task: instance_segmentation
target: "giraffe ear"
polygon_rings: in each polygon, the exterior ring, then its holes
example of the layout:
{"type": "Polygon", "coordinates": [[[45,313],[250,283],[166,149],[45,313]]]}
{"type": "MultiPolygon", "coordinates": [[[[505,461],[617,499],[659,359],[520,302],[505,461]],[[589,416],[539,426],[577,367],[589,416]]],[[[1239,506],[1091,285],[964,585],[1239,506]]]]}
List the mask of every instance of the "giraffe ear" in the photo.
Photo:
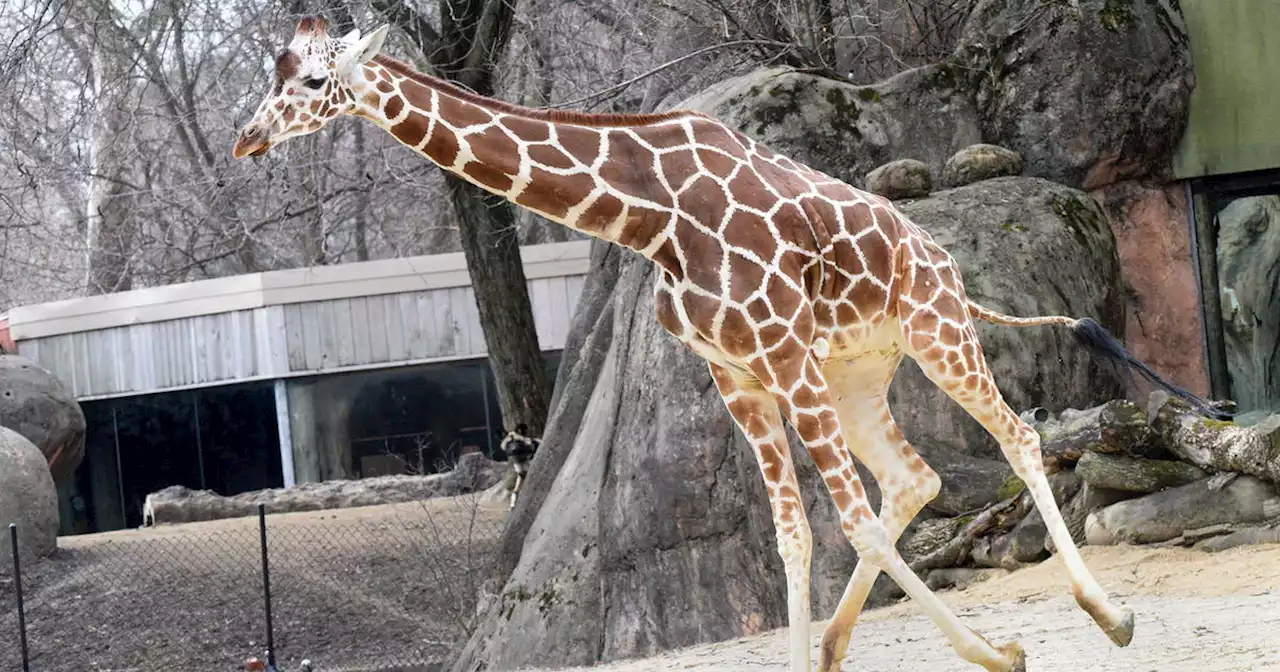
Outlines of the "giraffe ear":
{"type": "Polygon", "coordinates": [[[343,54],[337,67],[342,75],[348,75],[359,65],[366,63],[377,55],[382,46],[388,31],[389,26],[384,24],[367,35],[359,38],[352,43],[343,54]]]}

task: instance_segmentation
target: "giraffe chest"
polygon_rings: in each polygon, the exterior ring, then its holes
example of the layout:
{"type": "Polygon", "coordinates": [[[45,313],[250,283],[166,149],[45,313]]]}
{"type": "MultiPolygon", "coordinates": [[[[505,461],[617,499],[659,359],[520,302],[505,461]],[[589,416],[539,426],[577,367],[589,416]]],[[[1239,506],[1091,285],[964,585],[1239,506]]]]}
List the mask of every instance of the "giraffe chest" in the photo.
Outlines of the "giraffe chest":
{"type": "Polygon", "coordinates": [[[661,326],[702,358],[720,365],[737,369],[745,369],[744,361],[758,349],[758,341],[753,328],[740,318],[745,315],[722,299],[686,281],[679,281],[668,273],[661,273],[655,284],[654,293],[655,317],[661,326]]]}

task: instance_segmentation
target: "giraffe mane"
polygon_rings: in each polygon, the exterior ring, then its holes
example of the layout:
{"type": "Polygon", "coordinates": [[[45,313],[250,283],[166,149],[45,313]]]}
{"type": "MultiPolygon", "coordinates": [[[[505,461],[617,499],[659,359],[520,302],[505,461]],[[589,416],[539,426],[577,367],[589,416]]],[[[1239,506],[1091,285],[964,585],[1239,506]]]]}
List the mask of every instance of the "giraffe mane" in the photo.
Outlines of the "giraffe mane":
{"type": "Polygon", "coordinates": [[[406,62],[383,54],[376,54],[373,61],[400,75],[451,96],[494,112],[516,116],[532,120],[596,127],[643,126],[683,117],[704,116],[692,110],[676,110],[660,113],[647,114],[603,113],[599,114],[577,111],[527,107],[477,94],[447,80],[422,73],[406,62]]]}

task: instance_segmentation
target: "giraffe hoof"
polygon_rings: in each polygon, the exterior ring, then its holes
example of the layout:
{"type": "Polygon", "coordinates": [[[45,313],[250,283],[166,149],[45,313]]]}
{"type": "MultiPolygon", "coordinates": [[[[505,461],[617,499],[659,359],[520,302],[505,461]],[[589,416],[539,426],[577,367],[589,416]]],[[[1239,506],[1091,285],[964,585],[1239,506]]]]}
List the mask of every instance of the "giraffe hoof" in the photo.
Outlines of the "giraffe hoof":
{"type": "Polygon", "coordinates": [[[1127,647],[1131,642],[1133,637],[1135,621],[1134,611],[1128,607],[1122,607],[1121,609],[1123,616],[1118,624],[1105,630],[1106,635],[1111,639],[1113,643],[1119,647],[1127,647]]]}
{"type": "Polygon", "coordinates": [[[1021,645],[1017,643],[1010,643],[999,647],[997,649],[1009,662],[1009,672],[1026,672],[1026,661],[1025,652],[1021,645]]]}

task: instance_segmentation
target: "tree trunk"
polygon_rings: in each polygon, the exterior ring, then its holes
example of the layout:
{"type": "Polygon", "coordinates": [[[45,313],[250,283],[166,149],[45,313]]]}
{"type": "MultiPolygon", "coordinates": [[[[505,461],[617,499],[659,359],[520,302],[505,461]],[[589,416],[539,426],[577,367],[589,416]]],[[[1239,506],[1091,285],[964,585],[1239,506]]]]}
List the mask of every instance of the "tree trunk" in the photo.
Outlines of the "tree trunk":
{"type": "Polygon", "coordinates": [[[1140,493],[1147,493],[1187,484],[1204,478],[1208,475],[1204,470],[1181,461],[1146,459],[1090,452],[1081,457],[1075,470],[1085,482],[1099,488],[1140,493]]]}
{"type": "Polygon", "coordinates": [[[548,385],[544,361],[539,346],[520,253],[513,209],[501,197],[489,194],[450,174],[446,179],[446,189],[457,217],[461,242],[470,274],[505,427],[511,430],[523,422],[534,436],[542,436],[548,410],[548,385]]]}
{"type": "Polygon", "coordinates": [[[1280,483],[1280,416],[1275,416],[1253,427],[1244,427],[1231,423],[1204,418],[1183,401],[1158,392],[1153,394],[1152,406],[1155,410],[1152,425],[1172,452],[1183,459],[1208,470],[1237,472],[1258,477],[1274,483],[1280,483]]]}
{"type": "Polygon", "coordinates": [[[131,289],[130,261],[135,235],[130,215],[133,187],[131,178],[130,157],[123,155],[130,145],[125,135],[128,119],[131,62],[127,47],[115,39],[117,33],[108,27],[99,27],[115,20],[110,8],[84,6],[76,17],[92,40],[93,91],[95,104],[88,159],[89,180],[86,207],[86,291],[92,295],[131,289]]]}
{"type": "MultiPolygon", "coordinates": [[[[537,335],[519,248],[516,216],[510,203],[445,172],[445,188],[454,211],[478,309],[505,427],[511,430],[523,422],[534,436],[542,436],[549,406],[550,391],[537,335]]],[[[441,23],[438,33],[412,6],[380,0],[375,0],[374,7],[408,34],[422,50],[436,72],[481,95],[493,95],[498,63],[507,49],[516,5],[516,0],[440,0],[441,23]]]]}
{"type": "Polygon", "coordinates": [[[367,176],[365,150],[364,124],[356,124],[354,129],[355,157],[355,168],[358,180],[366,185],[358,192],[357,201],[358,202],[354,225],[354,242],[357,261],[366,261],[370,260],[367,236],[368,222],[368,214],[370,197],[368,185],[370,181],[367,176]]]}
{"type": "Polygon", "coordinates": [[[1126,400],[1114,400],[1100,406],[1085,410],[1064,412],[1060,419],[1047,421],[1036,426],[1042,437],[1042,452],[1045,465],[1051,473],[1073,464],[1086,452],[1109,453],[1125,452],[1148,456],[1151,434],[1145,413],[1136,405],[1126,400]]]}

